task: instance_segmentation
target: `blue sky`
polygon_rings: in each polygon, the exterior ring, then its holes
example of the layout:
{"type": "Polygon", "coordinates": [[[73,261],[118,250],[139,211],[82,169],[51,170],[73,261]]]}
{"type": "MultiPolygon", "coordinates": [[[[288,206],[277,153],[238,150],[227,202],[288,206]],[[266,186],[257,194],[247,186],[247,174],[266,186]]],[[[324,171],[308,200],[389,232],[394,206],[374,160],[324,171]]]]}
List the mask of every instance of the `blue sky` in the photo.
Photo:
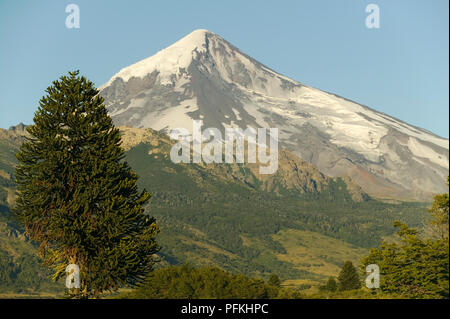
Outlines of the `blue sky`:
{"type": "Polygon", "coordinates": [[[401,0],[377,1],[343,0],[273,1],[263,0],[219,1],[215,0],[169,1],[110,1],[0,0],[0,127],[6,128],[20,122],[31,123],[40,99],[51,82],[70,70],[78,69],[99,87],[123,67],[154,54],[195,29],[204,28],[220,35],[243,51],[269,67],[302,83],[335,93],[446,137],[449,135],[449,83],[448,0],[401,0]],[[366,7],[371,2],[380,7],[380,29],[369,29],[365,27],[366,7]],[[80,29],[68,29],[65,25],[66,16],[65,9],[72,2],[80,7],[80,29]]]}

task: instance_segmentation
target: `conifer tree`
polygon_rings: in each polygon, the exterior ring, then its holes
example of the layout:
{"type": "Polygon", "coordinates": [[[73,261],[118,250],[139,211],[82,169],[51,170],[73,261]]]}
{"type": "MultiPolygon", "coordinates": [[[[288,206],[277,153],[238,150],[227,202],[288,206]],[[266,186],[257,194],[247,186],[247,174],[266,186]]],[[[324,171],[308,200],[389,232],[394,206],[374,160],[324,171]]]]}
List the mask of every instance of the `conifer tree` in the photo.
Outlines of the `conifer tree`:
{"type": "Polygon", "coordinates": [[[334,277],[329,277],[329,278],[326,285],[325,284],[325,288],[327,291],[334,292],[338,289],[338,286],[336,280],[335,281],[334,277]]]}
{"type": "Polygon", "coordinates": [[[277,274],[272,274],[269,276],[268,283],[270,285],[276,287],[280,287],[281,285],[281,281],[277,274]]]}
{"type": "Polygon", "coordinates": [[[54,281],[64,277],[67,264],[76,264],[80,267],[81,288],[72,292],[79,298],[96,297],[104,291],[113,291],[122,286],[138,284],[151,270],[156,261],[155,254],[159,249],[154,239],[159,231],[154,219],[144,214],[144,207],[151,195],[144,190],[138,193],[137,182],[138,177],[124,160],[124,151],[120,148],[121,139],[119,131],[113,124],[103,103],[103,99],[91,81],[79,76],[76,71],[63,76],[47,89],[34,116],[34,124],[27,128],[29,136],[22,145],[17,155],[19,162],[15,174],[17,186],[16,216],[23,225],[27,236],[40,244],[38,252],[46,266],[52,269],[54,281]]]}
{"type": "Polygon", "coordinates": [[[377,264],[380,269],[380,289],[385,293],[411,298],[449,298],[449,250],[448,227],[449,197],[447,193],[434,196],[434,201],[429,211],[432,218],[428,221],[432,231],[431,236],[423,236],[418,229],[411,228],[396,220],[393,225],[398,229],[399,242],[382,242],[380,247],[371,249],[369,255],[362,259],[361,271],[364,272],[367,264],[377,264]]]}
{"type": "Polygon", "coordinates": [[[339,274],[338,278],[339,284],[339,290],[343,291],[347,290],[351,290],[358,289],[361,287],[360,279],[357,270],[351,261],[345,261],[340,273],[339,274]]]}
{"type": "MultiPolygon", "coordinates": [[[[450,194],[446,193],[435,195],[432,205],[428,211],[431,214],[432,218],[429,224],[430,229],[433,237],[441,239],[449,239],[449,195],[450,194]]],[[[446,185],[449,186],[449,177],[447,177],[447,181],[446,185]]]]}

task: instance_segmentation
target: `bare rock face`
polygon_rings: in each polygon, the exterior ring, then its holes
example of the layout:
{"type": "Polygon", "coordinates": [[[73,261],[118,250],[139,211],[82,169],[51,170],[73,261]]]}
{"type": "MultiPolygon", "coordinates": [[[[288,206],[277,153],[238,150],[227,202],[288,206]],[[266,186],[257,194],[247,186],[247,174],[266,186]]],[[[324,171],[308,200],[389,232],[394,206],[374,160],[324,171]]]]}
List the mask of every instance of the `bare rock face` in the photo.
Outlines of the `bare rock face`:
{"type": "MultiPolygon", "coordinates": [[[[203,175],[211,176],[216,179],[239,184],[245,187],[249,187],[253,189],[271,192],[279,194],[286,191],[292,194],[303,194],[318,195],[323,192],[328,190],[330,183],[337,183],[341,182],[341,187],[346,187],[342,191],[347,191],[353,201],[360,202],[369,199],[368,195],[348,177],[341,178],[332,178],[323,174],[315,167],[311,164],[300,159],[293,153],[284,149],[279,150],[278,170],[273,174],[259,174],[260,162],[239,164],[234,163],[225,165],[215,163],[209,164],[202,162],[198,164],[182,164],[192,178],[200,183],[203,175]]],[[[170,152],[171,148],[176,142],[165,134],[151,129],[145,129],[124,127],[120,127],[122,142],[122,147],[127,151],[141,143],[149,146],[148,154],[155,156],[163,160],[162,170],[174,172],[171,168],[170,152]]]]}
{"type": "Polygon", "coordinates": [[[251,58],[219,36],[207,30],[196,30],[174,44],[150,57],[123,69],[100,88],[111,116],[116,124],[139,128],[151,128],[162,132],[182,127],[192,131],[192,119],[203,120],[203,128],[214,127],[223,131],[227,127],[275,127],[279,129],[280,148],[287,149],[305,161],[311,163],[323,173],[332,177],[347,176],[373,197],[415,200],[430,200],[432,194],[445,191],[445,182],[449,167],[449,141],[421,128],[415,127],[385,114],[341,97],[304,85],[279,74],[251,58]]]}

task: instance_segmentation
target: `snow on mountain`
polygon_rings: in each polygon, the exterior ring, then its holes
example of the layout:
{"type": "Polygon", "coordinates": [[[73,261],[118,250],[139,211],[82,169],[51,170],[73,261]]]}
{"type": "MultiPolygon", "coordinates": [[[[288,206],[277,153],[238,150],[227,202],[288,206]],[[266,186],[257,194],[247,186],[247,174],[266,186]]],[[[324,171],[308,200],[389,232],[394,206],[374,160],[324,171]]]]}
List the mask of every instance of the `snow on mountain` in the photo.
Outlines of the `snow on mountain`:
{"type": "Polygon", "coordinates": [[[160,73],[160,81],[164,84],[171,84],[171,79],[173,74],[177,74],[180,68],[187,68],[197,53],[206,51],[204,45],[206,30],[196,30],[189,35],[163,50],[150,57],[136,63],[123,69],[109,80],[105,85],[106,86],[110,85],[116,78],[120,78],[127,82],[132,77],[138,77],[142,78],[152,71],[157,69],[160,73]]]}
{"type": "Polygon", "coordinates": [[[349,176],[367,192],[375,197],[413,199],[430,199],[431,194],[445,190],[444,182],[449,170],[449,141],[431,133],[349,100],[302,84],[277,73],[248,56],[219,36],[207,30],[196,30],[174,44],[150,57],[123,69],[100,88],[111,116],[117,124],[133,127],[146,127],[166,131],[172,128],[182,127],[192,130],[192,119],[202,119],[205,127],[215,127],[222,130],[226,127],[277,127],[279,131],[280,146],[287,149],[316,166],[323,172],[331,176],[349,176]]]}

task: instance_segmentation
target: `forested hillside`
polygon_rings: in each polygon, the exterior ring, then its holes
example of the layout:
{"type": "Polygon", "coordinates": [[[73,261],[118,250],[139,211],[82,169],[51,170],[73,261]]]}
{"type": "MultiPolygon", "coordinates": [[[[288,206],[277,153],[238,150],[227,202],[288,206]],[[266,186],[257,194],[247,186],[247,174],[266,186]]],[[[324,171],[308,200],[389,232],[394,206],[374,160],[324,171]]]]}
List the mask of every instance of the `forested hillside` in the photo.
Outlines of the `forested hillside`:
{"type": "MultiPolygon", "coordinates": [[[[127,150],[126,159],[139,177],[139,187],[145,188],[153,195],[146,212],[156,218],[161,230],[158,241],[162,247],[160,253],[165,263],[176,264],[188,262],[195,266],[215,265],[234,273],[241,273],[251,277],[267,278],[271,274],[278,274],[286,286],[307,288],[315,287],[337,272],[345,260],[351,260],[356,263],[368,252],[368,248],[377,246],[383,238],[390,238],[394,233],[393,220],[398,219],[412,226],[421,226],[425,217],[426,203],[385,203],[369,198],[348,180],[325,177],[286,152],[286,162],[280,161],[280,173],[266,180],[254,173],[255,167],[238,164],[199,165],[193,164],[173,164],[168,155],[172,143],[166,135],[151,130],[123,129],[123,147],[127,150]]],[[[23,131],[2,130],[1,145],[2,149],[0,198],[2,221],[0,248],[3,257],[1,266],[2,278],[1,291],[21,291],[22,287],[53,291],[56,286],[51,284],[33,253],[35,249],[33,245],[26,241],[12,218],[10,207],[13,203],[14,184],[12,178],[16,161],[14,155],[23,139],[23,131]],[[19,262],[17,258],[24,258],[27,262],[19,262]],[[33,277],[30,273],[42,274],[33,277]]]]}

